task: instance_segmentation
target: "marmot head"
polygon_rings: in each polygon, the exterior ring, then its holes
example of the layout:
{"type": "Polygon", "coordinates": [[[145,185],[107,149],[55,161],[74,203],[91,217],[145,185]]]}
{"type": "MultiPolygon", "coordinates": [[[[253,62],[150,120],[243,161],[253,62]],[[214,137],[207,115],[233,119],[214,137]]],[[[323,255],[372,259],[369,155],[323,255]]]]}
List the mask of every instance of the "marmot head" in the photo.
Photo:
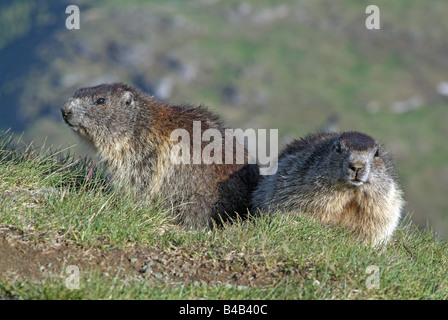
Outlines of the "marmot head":
{"type": "Polygon", "coordinates": [[[121,83],[116,83],[112,84],[104,84],[93,87],[78,89],[72,97],[67,100],[61,110],[64,121],[82,138],[92,146],[97,147],[108,142],[112,142],[118,140],[124,134],[132,130],[136,115],[139,113],[136,109],[138,106],[137,100],[141,97],[141,93],[136,89],[121,83]]]}
{"type": "Polygon", "coordinates": [[[365,184],[374,183],[377,181],[384,183],[384,173],[387,173],[389,166],[389,159],[387,153],[377,141],[368,135],[360,132],[345,132],[329,141],[331,148],[328,159],[328,167],[332,169],[331,177],[336,179],[340,183],[347,186],[359,187],[365,184]]]}

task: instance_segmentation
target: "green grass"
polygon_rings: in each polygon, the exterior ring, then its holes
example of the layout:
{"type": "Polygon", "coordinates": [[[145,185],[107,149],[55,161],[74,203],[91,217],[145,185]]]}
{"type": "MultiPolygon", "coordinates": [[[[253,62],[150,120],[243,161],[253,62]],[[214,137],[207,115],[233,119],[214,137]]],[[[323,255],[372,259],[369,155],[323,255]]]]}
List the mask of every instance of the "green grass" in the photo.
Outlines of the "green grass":
{"type": "Polygon", "coordinates": [[[374,31],[365,29],[367,1],[341,1],[331,4],[326,1],[259,1],[248,3],[237,1],[179,1],[97,1],[93,4],[85,0],[77,2],[82,13],[82,28],[69,34],[60,21],[54,30],[45,30],[56,21],[65,17],[62,10],[46,1],[37,7],[31,0],[22,0],[3,5],[0,15],[0,47],[5,49],[1,61],[5,63],[0,89],[4,105],[14,105],[14,108],[3,108],[0,125],[26,131],[26,138],[37,140],[47,136],[53,144],[66,146],[76,143],[75,136],[65,127],[57,109],[76,89],[98,79],[98,75],[136,85],[149,92],[168,76],[175,84],[168,102],[175,104],[203,104],[222,114],[231,128],[277,128],[282,139],[296,138],[326,127],[329,118],[337,118],[336,127],[340,130],[361,130],[381,139],[397,160],[397,169],[407,194],[408,210],[414,211],[421,225],[428,216],[443,238],[448,236],[447,205],[442,190],[446,190],[448,145],[444,142],[448,132],[445,122],[447,115],[446,100],[435,91],[439,82],[446,81],[446,36],[448,7],[445,1],[377,1],[381,14],[381,30],[374,31]],[[395,114],[389,109],[393,103],[410,99],[420,95],[424,101],[422,107],[404,114],[395,114]],[[182,72],[163,62],[165,55],[173,58],[185,67],[191,66],[196,76],[184,80],[182,72]],[[273,15],[282,6],[287,8],[288,14],[263,23],[256,22],[256,17],[273,15]],[[236,90],[239,104],[235,105],[223,93],[228,85],[236,90]],[[36,41],[33,32],[43,35],[36,45],[23,50],[24,43],[36,41]],[[128,54],[141,47],[151,48],[130,59],[128,54]],[[371,103],[378,105],[378,112],[367,111],[365,107],[371,103]],[[24,125],[22,129],[11,121],[21,118],[24,125]],[[65,79],[75,79],[79,80],[65,85],[65,79]],[[136,19],[130,25],[129,18],[135,15],[136,19]]]}
{"type": "Polygon", "coordinates": [[[187,230],[173,224],[169,215],[155,206],[150,208],[139,205],[136,200],[113,192],[107,188],[103,173],[99,170],[91,171],[91,162],[87,160],[76,160],[72,157],[43,148],[24,147],[19,151],[7,135],[3,135],[0,145],[0,226],[6,224],[25,232],[31,240],[30,245],[50,243],[57,238],[67,246],[84,250],[102,250],[106,252],[120,248],[124,250],[132,248],[157,248],[162,252],[175,252],[206,264],[221,263],[243,273],[248,269],[270,278],[265,284],[252,285],[218,281],[188,281],[167,276],[159,277],[143,276],[131,270],[105,273],[94,265],[81,273],[79,290],[66,289],[63,275],[43,275],[39,279],[11,278],[0,274],[0,298],[29,299],[299,299],[448,299],[447,263],[448,247],[446,242],[438,240],[430,229],[419,230],[409,221],[402,223],[387,248],[373,248],[360,242],[343,229],[323,226],[297,215],[280,215],[239,222],[214,230],[187,230]],[[367,285],[370,274],[365,271],[371,265],[377,266],[379,271],[379,288],[368,290],[367,285]]]}

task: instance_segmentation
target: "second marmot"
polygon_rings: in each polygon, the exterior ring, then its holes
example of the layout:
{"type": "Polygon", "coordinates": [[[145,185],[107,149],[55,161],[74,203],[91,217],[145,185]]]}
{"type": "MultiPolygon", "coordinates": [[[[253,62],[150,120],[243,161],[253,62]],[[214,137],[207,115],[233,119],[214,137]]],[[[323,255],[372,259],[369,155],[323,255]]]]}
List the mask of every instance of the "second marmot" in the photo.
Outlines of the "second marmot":
{"type": "MultiPolygon", "coordinates": [[[[247,153],[243,147],[243,163],[237,162],[226,164],[224,157],[226,152],[222,152],[222,163],[173,163],[172,148],[179,143],[171,139],[171,133],[178,128],[190,136],[188,144],[192,153],[198,146],[200,154],[204,148],[202,134],[208,129],[213,129],[225,136],[223,124],[218,117],[202,107],[174,106],[156,101],[150,96],[137,89],[121,83],[114,83],[79,89],[72,97],[68,99],[61,110],[65,122],[76,132],[79,137],[98,152],[101,159],[105,162],[110,173],[112,183],[116,187],[138,195],[143,195],[153,202],[157,202],[172,210],[177,222],[194,227],[206,227],[237,216],[247,216],[251,193],[258,182],[258,166],[247,164],[247,153]],[[193,137],[195,123],[200,124],[199,141],[193,137]]],[[[226,149],[222,138],[222,147],[226,149]]]]}
{"type": "Polygon", "coordinates": [[[366,134],[358,132],[345,132],[341,133],[322,133],[312,134],[302,139],[294,141],[285,148],[278,158],[278,170],[276,174],[264,177],[255,191],[253,198],[253,207],[258,208],[267,213],[273,214],[279,211],[299,211],[324,224],[344,226],[356,234],[374,243],[385,242],[390,238],[398,223],[403,204],[402,195],[390,157],[384,148],[374,139],[366,134]]]}

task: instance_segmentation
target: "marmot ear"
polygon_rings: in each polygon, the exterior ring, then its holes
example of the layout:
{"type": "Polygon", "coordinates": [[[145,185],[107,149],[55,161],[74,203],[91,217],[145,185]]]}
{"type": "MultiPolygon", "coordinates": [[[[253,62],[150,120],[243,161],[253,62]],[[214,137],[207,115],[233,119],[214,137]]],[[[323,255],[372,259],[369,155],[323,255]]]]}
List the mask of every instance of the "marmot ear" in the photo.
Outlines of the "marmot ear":
{"type": "Polygon", "coordinates": [[[127,106],[133,105],[134,103],[134,96],[132,92],[128,91],[127,91],[123,93],[121,98],[122,104],[122,105],[127,106]]]}

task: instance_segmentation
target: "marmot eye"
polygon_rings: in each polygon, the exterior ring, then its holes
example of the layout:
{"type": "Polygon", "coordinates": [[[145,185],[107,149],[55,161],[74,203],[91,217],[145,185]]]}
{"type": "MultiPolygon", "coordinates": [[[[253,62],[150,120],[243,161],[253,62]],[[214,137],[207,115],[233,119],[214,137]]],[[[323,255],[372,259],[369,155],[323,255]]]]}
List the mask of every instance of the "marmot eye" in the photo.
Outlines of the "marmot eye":
{"type": "Polygon", "coordinates": [[[342,151],[341,144],[340,146],[339,144],[335,146],[335,150],[337,153],[341,153],[342,151]]]}
{"type": "Polygon", "coordinates": [[[374,157],[379,157],[379,149],[377,149],[375,154],[374,157]]]}
{"type": "Polygon", "coordinates": [[[106,98],[99,98],[96,102],[97,105],[104,105],[106,100],[104,99],[106,98]]]}

